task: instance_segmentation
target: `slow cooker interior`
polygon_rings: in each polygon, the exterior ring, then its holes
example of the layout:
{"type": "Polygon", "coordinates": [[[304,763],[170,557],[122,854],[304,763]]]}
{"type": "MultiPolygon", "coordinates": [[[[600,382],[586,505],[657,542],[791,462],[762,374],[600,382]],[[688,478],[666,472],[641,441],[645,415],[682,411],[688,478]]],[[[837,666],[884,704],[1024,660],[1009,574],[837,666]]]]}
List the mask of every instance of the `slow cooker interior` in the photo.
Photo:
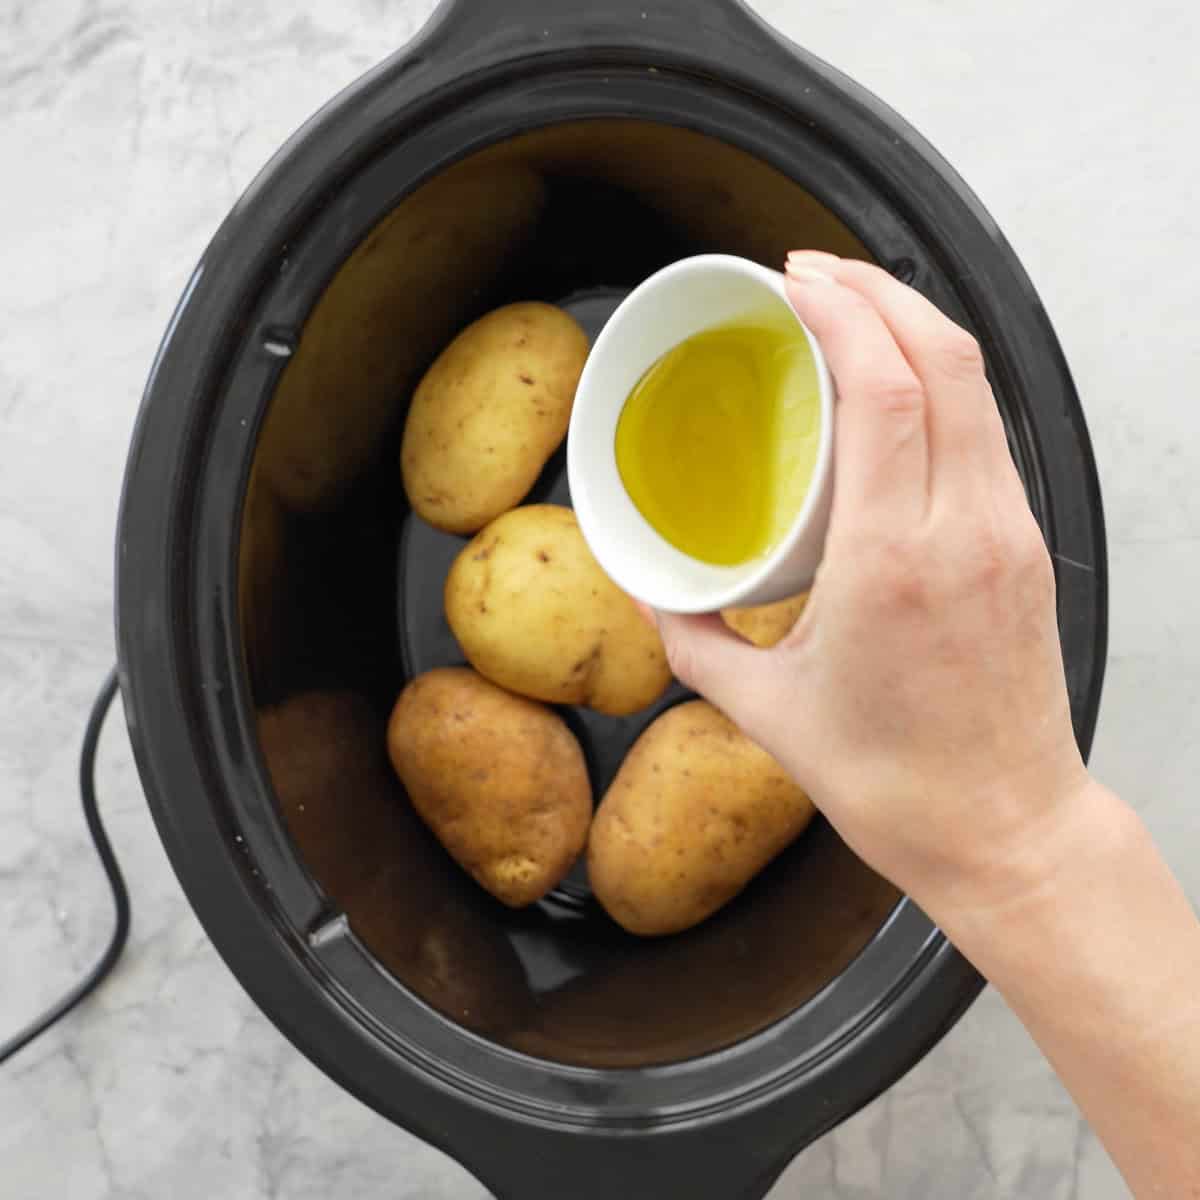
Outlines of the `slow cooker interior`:
{"type": "MultiPolygon", "coordinates": [[[[899,898],[893,888],[860,863],[821,821],[717,917],[685,935],[651,942],[629,937],[612,924],[589,896],[581,866],[554,894],[532,909],[516,913],[491,900],[457,869],[416,819],[386,761],[382,723],[405,679],[431,666],[464,661],[441,615],[445,570],[464,540],[437,533],[409,513],[399,479],[398,442],[408,395],[423,370],[455,331],[491,307],[522,298],[565,304],[593,334],[625,291],[659,266],[688,253],[725,250],[777,266],[788,248],[801,245],[868,257],[855,235],[797,184],[741,150],[696,132],[646,122],[606,120],[559,125],[487,148],[430,179],[369,231],[326,286],[296,340],[282,333],[275,348],[283,368],[258,440],[243,517],[239,585],[243,640],[262,752],[278,805],[299,855],[329,903],[393,979],[452,1020],[507,1047],[572,1065],[632,1066],[680,1060],[731,1045],[793,1011],[839,974],[878,930],[899,898]]],[[[677,687],[651,713],[619,720],[575,709],[564,713],[586,748],[597,800],[632,741],[659,710],[687,694],[677,687]]],[[[561,452],[535,488],[535,497],[568,503],[561,452]]]]}

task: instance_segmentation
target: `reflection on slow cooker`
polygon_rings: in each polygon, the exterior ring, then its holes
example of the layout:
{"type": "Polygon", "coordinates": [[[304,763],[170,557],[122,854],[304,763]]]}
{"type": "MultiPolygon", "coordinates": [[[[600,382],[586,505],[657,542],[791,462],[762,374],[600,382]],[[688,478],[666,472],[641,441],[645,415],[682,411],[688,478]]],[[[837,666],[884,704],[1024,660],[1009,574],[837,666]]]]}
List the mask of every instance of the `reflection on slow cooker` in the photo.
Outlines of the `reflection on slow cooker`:
{"type": "Polygon", "coordinates": [[[475,1031],[501,1037],[526,1022],[533,1000],[520,959],[507,939],[498,935],[489,908],[491,901],[463,879],[451,879],[438,849],[422,841],[413,841],[407,855],[377,875],[350,898],[345,908],[354,932],[381,962],[425,1001],[459,1023],[475,1031]]]}
{"type": "Polygon", "coordinates": [[[386,760],[383,723],[361,696],[348,692],[307,692],[260,712],[260,743],[286,825],[314,879],[348,917],[351,928],[383,965],[405,981],[426,1001],[460,1023],[480,1031],[497,1031],[517,1024],[530,1000],[519,959],[505,939],[496,937],[487,901],[448,859],[414,814],[386,760]]]}
{"type": "Polygon", "coordinates": [[[464,314],[530,237],[544,206],[544,187],[539,175],[520,165],[479,168],[467,163],[444,174],[409,197],[358,247],[323,294],[280,381],[261,436],[259,460],[273,487],[289,506],[301,512],[328,508],[378,459],[384,435],[403,413],[400,401],[432,358],[461,326],[464,314]]]}
{"type": "Polygon", "coordinates": [[[825,822],[821,821],[754,881],[738,898],[704,924],[678,936],[648,942],[625,934],[596,937],[591,952],[602,965],[539,997],[536,1021],[511,1039],[516,1048],[546,1058],[608,1068],[640,1066],[689,1058],[747,1037],[788,1015],[843,971],[872,938],[900,897],[895,888],[860,863],[825,822]]]}

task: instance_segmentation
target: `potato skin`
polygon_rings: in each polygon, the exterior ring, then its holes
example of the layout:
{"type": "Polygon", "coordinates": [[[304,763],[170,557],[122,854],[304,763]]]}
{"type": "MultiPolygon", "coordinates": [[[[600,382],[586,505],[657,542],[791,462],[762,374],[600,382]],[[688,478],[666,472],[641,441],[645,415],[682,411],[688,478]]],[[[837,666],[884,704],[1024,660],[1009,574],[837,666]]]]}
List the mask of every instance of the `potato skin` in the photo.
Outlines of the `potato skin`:
{"type": "Polygon", "coordinates": [[[671,676],[660,636],[639,614],[631,599],[606,576],[586,545],[573,511],[557,505],[531,505],[515,509],[488,525],[462,550],[448,574],[445,591],[446,617],[467,659],[483,675],[508,690],[552,703],[581,704],[612,715],[627,715],[651,704],[668,686],[671,676]]]}
{"type": "Polygon", "coordinates": [[[751,607],[729,608],[721,611],[721,616],[726,625],[748,641],[761,648],[768,648],[775,645],[787,635],[799,619],[807,604],[809,593],[805,592],[771,604],[751,607]]]}
{"type": "Polygon", "coordinates": [[[588,867],[592,891],[609,914],[629,932],[649,936],[679,932],[701,922],[739,893],[752,877],[802,832],[813,816],[814,805],[777,762],[710,704],[696,699],[673,708],[654,721],[633,746],[598,809],[589,838],[588,867]]]}
{"type": "Polygon", "coordinates": [[[575,738],[557,715],[535,702],[507,693],[466,668],[437,668],[415,678],[402,692],[388,721],[388,753],[414,807],[451,856],[497,899],[512,907],[522,907],[539,899],[565,876],[584,847],[592,811],[591,790],[583,754],[575,738]]]}
{"type": "Polygon", "coordinates": [[[463,330],[438,357],[418,385],[408,413],[401,452],[404,487],[415,512],[432,525],[451,533],[472,534],[522,500],[566,434],[577,385],[589,350],[588,337],[574,319],[563,310],[543,303],[516,303],[494,311],[463,330]]]}

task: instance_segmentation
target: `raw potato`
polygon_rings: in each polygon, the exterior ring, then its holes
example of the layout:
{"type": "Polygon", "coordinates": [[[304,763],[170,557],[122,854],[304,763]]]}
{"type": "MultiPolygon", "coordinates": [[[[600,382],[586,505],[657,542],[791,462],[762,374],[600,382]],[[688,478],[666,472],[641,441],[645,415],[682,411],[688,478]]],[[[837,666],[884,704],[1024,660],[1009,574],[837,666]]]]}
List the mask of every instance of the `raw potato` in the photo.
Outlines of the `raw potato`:
{"type": "Polygon", "coordinates": [[[429,523],[450,533],[471,534],[521,502],[566,434],[577,384],[590,348],[586,334],[569,314],[546,303],[518,303],[496,310],[468,327],[442,352],[417,387],[407,419],[401,453],[404,487],[415,512],[429,523]]]}
{"type": "Polygon", "coordinates": [[[466,668],[437,668],[417,677],[403,690],[390,717],[387,739],[390,758],[416,810],[454,859],[495,897],[513,908],[533,903],[563,879],[583,849],[592,812],[591,788],[581,748],[560,718],[540,704],[507,693],[466,668]]]}
{"type": "Polygon", "coordinates": [[[805,609],[809,593],[805,592],[771,604],[752,607],[724,609],[720,615],[727,626],[758,647],[768,648],[778,643],[789,633],[805,609]]]}
{"type": "Polygon", "coordinates": [[[734,724],[707,702],[696,700],[672,708],[651,724],[630,751],[597,811],[589,839],[588,868],[593,892],[610,915],[629,932],[650,936],[679,932],[701,922],[734,897],[769,862],[805,829],[815,812],[812,803],[772,757],[741,733],[734,724]]]}
{"type": "Polygon", "coordinates": [[[639,614],[631,599],[606,576],[587,547],[572,510],[556,505],[530,505],[511,511],[484,528],[460,553],[447,577],[445,595],[446,617],[467,659],[483,675],[509,690],[552,703],[582,704],[612,715],[628,715],[654,702],[670,684],[671,675],[659,634],[639,614]]]}

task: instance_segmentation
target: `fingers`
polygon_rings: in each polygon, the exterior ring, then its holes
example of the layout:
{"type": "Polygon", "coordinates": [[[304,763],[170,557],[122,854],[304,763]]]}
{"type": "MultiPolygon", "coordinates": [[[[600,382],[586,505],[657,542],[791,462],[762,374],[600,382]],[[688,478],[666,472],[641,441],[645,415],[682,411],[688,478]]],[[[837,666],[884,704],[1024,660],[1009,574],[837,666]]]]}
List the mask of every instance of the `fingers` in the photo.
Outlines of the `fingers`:
{"type": "Polygon", "coordinates": [[[789,272],[814,267],[832,276],[837,282],[859,294],[877,311],[926,393],[931,490],[936,491],[942,475],[954,486],[982,481],[989,487],[1015,474],[998,410],[986,377],[982,356],[977,342],[922,295],[873,264],[840,258],[820,252],[793,252],[788,261],[789,272]]]}
{"type": "Polygon", "coordinates": [[[908,524],[922,520],[928,505],[928,460],[924,389],[878,311],[858,292],[835,281],[825,264],[799,264],[789,271],[785,290],[796,312],[820,343],[838,390],[837,435],[835,442],[835,496],[832,533],[846,520],[881,519],[908,524]]]}
{"type": "Polygon", "coordinates": [[[690,616],[657,612],[655,616],[673,674],[682,682],[709,700],[752,737],[770,725],[764,719],[763,704],[773,689],[767,684],[767,677],[776,673],[777,663],[770,655],[746,642],[727,627],[718,614],[690,616]]]}

